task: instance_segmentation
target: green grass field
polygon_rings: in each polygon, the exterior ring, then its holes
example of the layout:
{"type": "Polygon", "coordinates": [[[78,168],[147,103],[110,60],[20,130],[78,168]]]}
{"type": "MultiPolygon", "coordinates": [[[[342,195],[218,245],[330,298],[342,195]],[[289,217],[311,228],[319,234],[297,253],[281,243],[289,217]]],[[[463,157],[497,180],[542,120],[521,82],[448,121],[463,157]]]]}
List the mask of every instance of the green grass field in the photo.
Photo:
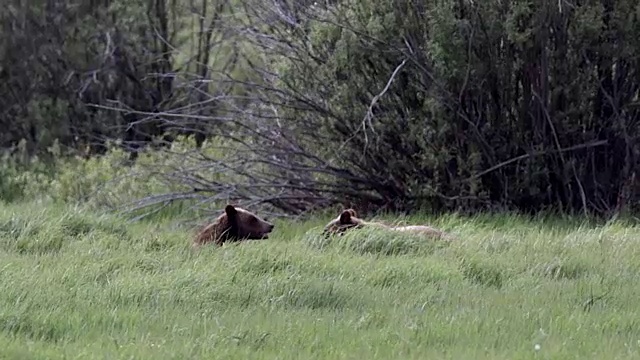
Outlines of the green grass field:
{"type": "MultiPolygon", "coordinates": [[[[112,217],[88,213],[82,209],[28,203],[0,208],[0,359],[440,359],[628,359],[640,357],[640,246],[638,242],[639,229],[618,223],[602,227],[579,225],[557,219],[534,221],[509,216],[467,219],[453,216],[433,219],[433,223],[456,234],[461,240],[449,245],[365,230],[329,242],[318,235],[328,217],[302,223],[279,222],[271,239],[217,248],[210,246],[194,252],[189,246],[190,232],[167,223],[141,223],[133,225],[112,217]]],[[[428,219],[416,217],[405,221],[419,224],[428,219]]]]}

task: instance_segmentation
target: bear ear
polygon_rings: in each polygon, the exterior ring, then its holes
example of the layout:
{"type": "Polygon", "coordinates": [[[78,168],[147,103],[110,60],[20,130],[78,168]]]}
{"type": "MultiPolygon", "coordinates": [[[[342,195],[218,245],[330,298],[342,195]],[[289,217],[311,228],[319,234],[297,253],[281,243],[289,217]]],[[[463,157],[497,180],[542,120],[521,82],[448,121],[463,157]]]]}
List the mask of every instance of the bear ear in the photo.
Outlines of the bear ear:
{"type": "Polygon", "coordinates": [[[228,204],[225,208],[225,213],[230,217],[234,217],[237,213],[237,211],[233,205],[228,204]]]}
{"type": "Polygon", "coordinates": [[[351,215],[351,217],[357,217],[357,212],[352,208],[350,208],[345,211],[348,211],[351,215]]]}
{"type": "Polygon", "coordinates": [[[350,224],[351,222],[352,213],[348,210],[344,210],[341,214],[339,219],[341,224],[350,224]]]}

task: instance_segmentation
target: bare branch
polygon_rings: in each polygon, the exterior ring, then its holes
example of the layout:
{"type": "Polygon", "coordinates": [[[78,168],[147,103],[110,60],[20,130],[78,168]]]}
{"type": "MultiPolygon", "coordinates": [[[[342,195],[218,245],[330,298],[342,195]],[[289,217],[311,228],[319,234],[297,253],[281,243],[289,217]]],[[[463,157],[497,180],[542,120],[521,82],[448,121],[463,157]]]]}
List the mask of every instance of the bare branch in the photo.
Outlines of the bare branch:
{"type": "Polygon", "coordinates": [[[582,149],[595,147],[600,146],[607,145],[608,141],[606,140],[602,140],[598,141],[595,141],[588,143],[573,146],[556,150],[544,150],[518,156],[502,162],[485,170],[475,174],[470,179],[476,179],[481,177],[489,173],[508,165],[518,161],[532,157],[555,153],[562,153],[582,149]]]}

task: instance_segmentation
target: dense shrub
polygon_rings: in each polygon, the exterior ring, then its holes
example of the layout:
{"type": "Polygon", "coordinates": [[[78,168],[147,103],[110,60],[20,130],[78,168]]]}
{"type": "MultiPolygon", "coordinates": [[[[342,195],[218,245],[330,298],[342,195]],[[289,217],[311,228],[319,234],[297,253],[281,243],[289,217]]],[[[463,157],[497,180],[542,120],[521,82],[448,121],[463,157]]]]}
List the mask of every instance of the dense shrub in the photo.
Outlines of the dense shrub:
{"type": "MultiPolygon", "coordinates": [[[[183,186],[167,182],[160,174],[180,173],[184,168],[190,168],[194,164],[186,154],[194,145],[194,140],[179,136],[170,148],[173,155],[151,150],[141,152],[136,162],[130,162],[126,151],[116,144],[107,144],[107,150],[104,155],[87,158],[63,156],[56,146],[51,147],[46,157],[28,156],[23,149],[12,155],[5,154],[0,165],[0,200],[8,203],[27,200],[45,200],[62,204],[82,204],[97,210],[127,211],[134,215],[140,215],[157,212],[164,208],[171,208],[170,212],[188,212],[189,205],[198,204],[198,197],[185,197],[186,203],[173,205],[170,198],[163,201],[166,194],[177,194],[184,190],[183,186]],[[150,203],[145,207],[145,199],[150,203]]],[[[216,156],[215,149],[205,144],[200,153],[212,157],[216,156]]],[[[207,174],[207,169],[201,169],[197,175],[215,179],[216,175],[207,174]]],[[[213,201],[213,207],[221,206],[213,201]]]]}
{"type": "Polygon", "coordinates": [[[7,200],[50,187],[50,196],[107,205],[147,197],[132,207],[202,201],[215,206],[229,199],[299,213],[338,203],[355,206],[364,214],[368,208],[399,210],[513,210],[536,212],[547,209],[603,215],[615,214],[637,204],[637,184],[640,70],[638,62],[640,25],[638,3],[628,0],[609,2],[452,1],[272,1],[202,2],[196,15],[188,5],[162,1],[124,3],[116,0],[93,7],[35,2],[32,7],[16,2],[0,18],[2,34],[0,69],[0,124],[18,123],[0,137],[0,146],[13,145],[24,137],[27,153],[41,155],[58,138],[66,154],[90,146],[84,155],[109,152],[106,157],[57,164],[58,169],[33,166],[23,174],[25,164],[8,161],[0,188],[7,200]],[[137,176],[131,176],[119,153],[112,152],[106,139],[116,139],[134,152],[128,158],[134,161],[139,149],[150,143],[167,146],[132,165],[137,176]],[[195,133],[194,151],[172,142],[177,135],[195,133]],[[129,180],[106,186],[112,174],[129,180]],[[114,106],[125,112],[107,111],[114,106]]]}
{"type": "Polygon", "coordinates": [[[296,128],[295,139],[309,155],[331,160],[328,167],[341,184],[350,188],[334,197],[404,209],[426,206],[434,210],[504,208],[532,211],[549,209],[609,214],[633,199],[634,170],[637,165],[638,110],[640,26],[636,1],[569,3],[534,3],[527,1],[438,2],[346,1],[327,7],[311,7],[296,14],[299,21],[297,31],[283,31],[289,24],[271,25],[266,31],[288,46],[274,48],[281,57],[280,75],[274,85],[274,102],[285,103],[282,116],[291,119],[288,126],[296,128]]]}

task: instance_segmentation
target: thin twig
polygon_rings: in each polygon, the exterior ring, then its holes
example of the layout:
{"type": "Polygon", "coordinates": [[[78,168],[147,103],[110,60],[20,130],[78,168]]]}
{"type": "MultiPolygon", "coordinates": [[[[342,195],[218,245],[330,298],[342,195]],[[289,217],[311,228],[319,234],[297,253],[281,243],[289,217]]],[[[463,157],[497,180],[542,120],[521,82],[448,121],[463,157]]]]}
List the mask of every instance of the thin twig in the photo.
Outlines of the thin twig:
{"type": "Polygon", "coordinates": [[[537,156],[555,153],[565,152],[569,151],[606,145],[609,142],[606,140],[601,140],[573,146],[567,148],[556,150],[549,150],[539,151],[531,153],[518,156],[500,163],[485,170],[475,174],[468,180],[473,180],[481,177],[485,175],[517,161],[537,156]]]}
{"type": "Polygon", "coordinates": [[[393,81],[398,73],[406,63],[407,59],[405,58],[395,69],[392,73],[382,91],[373,98],[368,108],[362,121],[361,126],[339,147],[339,151],[354,137],[359,133],[360,129],[364,132],[364,146],[363,153],[366,152],[368,145],[367,124],[371,130],[374,135],[375,131],[372,121],[373,117],[373,108],[377,103],[382,96],[388,91],[393,81]]]}

